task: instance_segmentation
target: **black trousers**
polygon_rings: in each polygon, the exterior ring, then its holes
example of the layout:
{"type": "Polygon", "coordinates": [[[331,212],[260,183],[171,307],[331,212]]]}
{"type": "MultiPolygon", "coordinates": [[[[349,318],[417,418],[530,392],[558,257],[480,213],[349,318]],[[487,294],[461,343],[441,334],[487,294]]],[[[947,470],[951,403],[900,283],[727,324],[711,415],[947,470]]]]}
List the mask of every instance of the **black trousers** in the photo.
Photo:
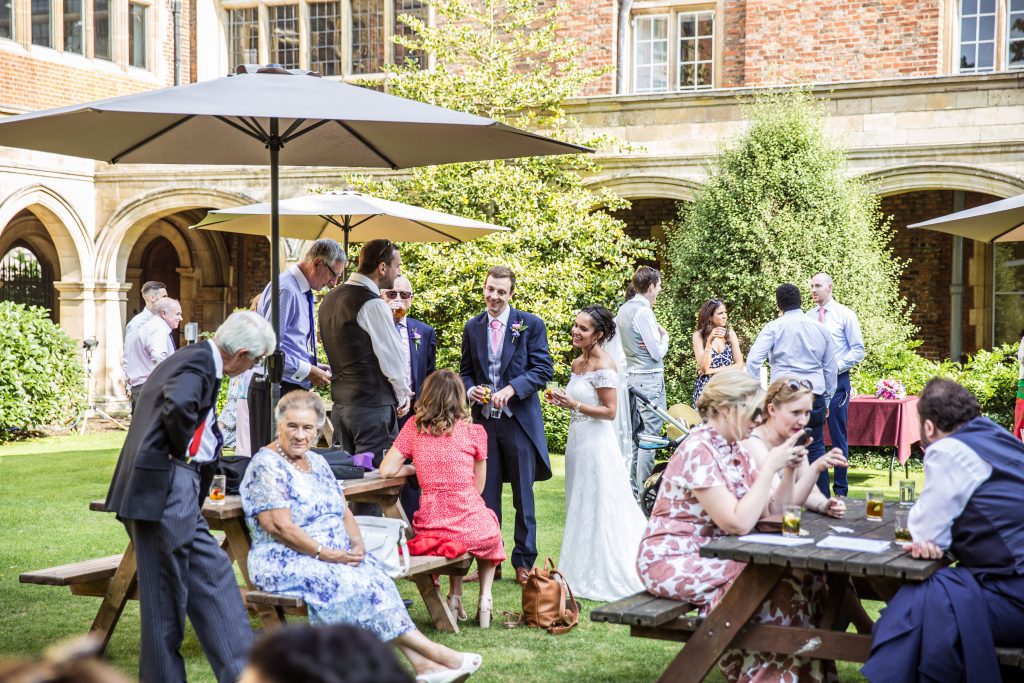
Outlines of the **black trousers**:
{"type": "MultiPolygon", "coordinates": [[[[367,452],[373,453],[373,465],[379,467],[385,453],[391,446],[398,434],[398,420],[395,406],[367,406],[345,405],[333,403],[331,418],[334,428],[335,444],[352,454],[367,452]]],[[[352,503],[351,508],[355,515],[382,516],[380,505],[365,503],[352,503]]]]}
{"type": "MultiPolygon", "coordinates": [[[[271,404],[271,384],[264,376],[254,376],[250,383],[247,398],[247,404],[249,411],[250,442],[253,453],[272,442],[276,437],[272,432],[272,420],[273,408],[271,404]]],[[[288,382],[281,382],[281,397],[290,392],[305,389],[300,385],[288,382]]]]}

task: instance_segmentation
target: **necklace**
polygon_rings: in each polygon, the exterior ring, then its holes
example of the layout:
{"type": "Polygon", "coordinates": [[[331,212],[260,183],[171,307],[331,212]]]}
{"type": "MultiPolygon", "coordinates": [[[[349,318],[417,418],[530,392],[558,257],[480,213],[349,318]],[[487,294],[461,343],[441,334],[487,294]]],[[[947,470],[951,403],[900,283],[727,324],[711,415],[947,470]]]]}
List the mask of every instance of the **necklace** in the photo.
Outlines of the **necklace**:
{"type": "Polygon", "coordinates": [[[308,463],[305,468],[299,464],[305,462],[305,453],[302,454],[296,457],[291,456],[286,453],[281,446],[280,442],[276,442],[275,450],[284,459],[303,471],[308,471],[308,463]]]}

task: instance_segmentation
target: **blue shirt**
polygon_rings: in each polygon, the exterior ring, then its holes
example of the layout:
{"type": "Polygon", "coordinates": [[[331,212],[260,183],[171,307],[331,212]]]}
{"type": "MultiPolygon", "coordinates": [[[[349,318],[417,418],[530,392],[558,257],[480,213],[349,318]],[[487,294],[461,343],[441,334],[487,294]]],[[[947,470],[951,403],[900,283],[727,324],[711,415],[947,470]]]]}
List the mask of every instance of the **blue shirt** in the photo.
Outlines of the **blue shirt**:
{"type": "Polygon", "coordinates": [[[827,404],[836,388],[837,370],[833,338],[824,326],[804,315],[801,309],[792,309],[766,325],[758,335],[748,354],[746,369],[754,378],[759,378],[761,365],[768,359],[772,379],[787,376],[809,380],[813,388],[813,392],[824,396],[827,404]]]}
{"type": "MultiPolygon", "coordinates": [[[[825,315],[824,324],[832,336],[835,347],[837,370],[838,374],[848,372],[865,358],[865,347],[857,316],[852,310],[831,298],[825,305],[825,315]]],[[[819,320],[819,306],[815,305],[806,312],[807,316],[816,322],[819,320]]]]}
{"type": "MultiPolygon", "coordinates": [[[[281,333],[280,346],[284,356],[283,379],[308,389],[313,385],[307,378],[314,360],[315,328],[308,296],[312,289],[297,265],[293,265],[279,276],[279,302],[281,333]]],[[[261,297],[257,312],[271,323],[271,298],[269,294],[271,283],[267,284],[261,297]]]]}

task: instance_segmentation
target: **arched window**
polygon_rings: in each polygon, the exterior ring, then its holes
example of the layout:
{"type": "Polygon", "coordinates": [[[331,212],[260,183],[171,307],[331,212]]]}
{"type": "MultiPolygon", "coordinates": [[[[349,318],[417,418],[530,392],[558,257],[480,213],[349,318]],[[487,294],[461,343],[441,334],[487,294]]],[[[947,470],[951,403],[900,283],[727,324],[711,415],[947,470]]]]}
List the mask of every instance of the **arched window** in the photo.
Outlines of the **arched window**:
{"type": "Polygon", "coordinates": [[[18,241],[0,258],[0,301],[12,301],[26,305],[43,307],[50,311],[50,317],[54,318],[53,276],[52,269],[33,252],[24,242],[18,241]]]}

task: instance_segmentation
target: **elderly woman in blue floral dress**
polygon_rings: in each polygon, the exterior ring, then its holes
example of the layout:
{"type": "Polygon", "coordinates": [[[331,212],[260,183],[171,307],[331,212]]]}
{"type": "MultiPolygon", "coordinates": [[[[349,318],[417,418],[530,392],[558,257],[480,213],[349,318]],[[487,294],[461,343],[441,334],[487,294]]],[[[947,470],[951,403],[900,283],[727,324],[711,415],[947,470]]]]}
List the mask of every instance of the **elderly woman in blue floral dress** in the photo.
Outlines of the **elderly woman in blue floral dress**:
{"type": "Polygon", "coordinates": [[[247,559],[252,582],[265,591],[300,597],[306,602],[311,623],[345,623],[366,628],[385,641],[391,641],[407,656],[421,683],[445,683],[463,679],[480,667],[481,655],[457,652],[428,639],[413,624],[395,585],[372,554],[366,554],[359,528],[347,507],[341,488],[325,460],[317,453],[309,451],[326,416],[322,401],[312,392],[292,392],[281,399],[276,408],[278,439],[254,455],[240,489],[246,520],[252,535],[252,548],[247,559]]]}

